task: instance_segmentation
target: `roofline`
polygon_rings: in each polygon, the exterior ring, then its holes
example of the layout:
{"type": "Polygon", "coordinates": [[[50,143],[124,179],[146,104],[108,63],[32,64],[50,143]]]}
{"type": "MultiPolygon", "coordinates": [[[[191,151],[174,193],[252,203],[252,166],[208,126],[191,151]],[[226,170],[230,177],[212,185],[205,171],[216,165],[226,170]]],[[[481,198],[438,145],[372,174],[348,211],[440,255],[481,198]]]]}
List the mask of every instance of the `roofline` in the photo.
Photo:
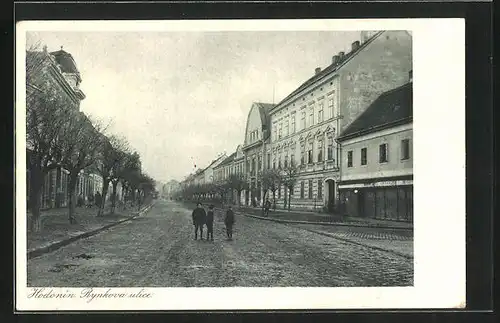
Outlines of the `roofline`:
{"type": "MultiPolygon", "coordinates": [[[[412,85],[412,81],[410,81],[406,83],[397,87],[386,91],[379,95],[368,107],[343,131],[343,133],[347,132],[352,125],[355,121],[363,116],[370,108],[373,105],[382,98],[396,91],[398,91],[405,87],[412,85]]],[[[369,131],[372,127],[364,129],[360,130],[359,130],[351,134],[347,134],[347,135],[340,134],[337,138],[345,138],[363,131],[369,131]]],[[[374,127],[383,126],[386,124],[382,124],[374,127]]],[[[393,122],[397,122],[400,120],[397,120],[393,122]]],[[[409,117],[405,117],[404,119],[408,118],[409,117]]]]}
{"type": "Polygon", "coordinates": [[[347,135],[342,135],[336,138],[336,142],[341,142],[358,137],[369,134],[397,126],[406,124],[411,123],[413,122],[413,118],[414,117],[411,116],[407,117],[390,122],[364,129],[358,131],[347,135]]]}
{"type": "MultiPolygon", "coordinates": [[[[325,74],[318,78],[318,80],[314,81],[311,85],[318,83],[318,81],[322,80],[332,74],[339,71],[343,67],[355,57],[364,49],[383,33],[387,30],[383,30],[378,32],[371,37],[363,43],[359,47],[354,54],[349,56],[339,64],[331,71],[325,74]]],[[[294,94],[294,92],[298,90],[302,85],[302,84],[317,76],[314,75],[308,79],[300,85],[294,90],[286,97],[275,105],[270,111],[270,113],[275,111],[282,107],[291,101],[293,97],[298,96],[301,91],[294,94]]],[[[309,89],[309,86],[303,89],[304,90],[309,89]]],[[[327,69],[324,69],[320,74],[324,72],[327,69]]]]}

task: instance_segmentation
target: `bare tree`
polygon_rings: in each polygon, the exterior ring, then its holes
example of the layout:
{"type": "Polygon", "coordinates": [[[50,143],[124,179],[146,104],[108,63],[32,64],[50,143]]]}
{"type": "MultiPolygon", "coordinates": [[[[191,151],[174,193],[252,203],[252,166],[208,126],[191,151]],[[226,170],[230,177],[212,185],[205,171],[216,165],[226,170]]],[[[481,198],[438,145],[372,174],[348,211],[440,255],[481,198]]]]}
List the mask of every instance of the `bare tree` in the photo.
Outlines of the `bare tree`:
{"type": "Polygon", "coordinates": [[[125,162],[126,156],[127,143],[124,139],[113,136],[107,137],[102,134],[102,144],[99,149],[99,157],[96,161],[97,171],[103,179],[102,196],[101,202],[98,206],[98,211],[97,216],[99,217],[104,215],[104,208],[109,187],[111,182],[113,186],[112,205],[111,213],[114,212],[116,197],[116,188],[119,178],[119,174],[121,171],[122,164],[125,162]]]}
{"type": "Polygon", "coordinates": [[[229,187],[237,192],[237,201],[238,207],[241,203],[240,199],[241,195],[241,191],[248,189],[248,184],[243,174],[237,173],[236,174],[232,174],[228,177],[227,182],[229,187]]]}
{"type": "Polygon", "coordinates": [[[65,139],[62,135],[63,126],[66,122],[75,106],[68,98],[57,91],[57,86],[46,73],[51,61],[46,52],[37,51],[35,47],[26,52],[26,133],[27,155],[27,167],[29,171],[29,202],[28,206],[31,212],[30,228],[33,232],[42,231],[40,213],[42,188],[45,176],[52,170],[59,167],[61,156],[58,148],[65,139]]]}
{"type": "Polygon", "coordinates": [[[295,185],[297,181],[298,173],[298,168],[294,166],[289,166],[284,169],[281,176],[283,184],[288,191],[288,211],[290,211],[291,199],[293,194],[293,190],[295,185]]]}
{"type": "Polygon", "coordinates": [[[60,147],[61,155],[61,164],[69,173],[69,219],[70,223],[75,223],[76,190],[78,178],[82,170],[94,164],[98,158],[99,154],[99,148],[104,144],[102,132],[105,127],[97,121],[92,121],[82,112],[76,111],[73,116],[69,118],[67,122],[64,126],[64,135],[65,139],[60,147]]]}
{"type": "MultiPolygon", "coordinates": [[[[264,192],[264,200],[263,198],[264,202],[268,191],[271,191],[273,195],[273,208],[275,211],[276,207],[276,192],[279,188],[281,183],[282,178],[281,177],[280,171],[276,169],[266,169],[268,170],[264,170],[261,174],[261,181],[263,186],[264,192]]],[[[264,204],[263,202],[263,208],[264,206],[265,202],[264,204]]]]}

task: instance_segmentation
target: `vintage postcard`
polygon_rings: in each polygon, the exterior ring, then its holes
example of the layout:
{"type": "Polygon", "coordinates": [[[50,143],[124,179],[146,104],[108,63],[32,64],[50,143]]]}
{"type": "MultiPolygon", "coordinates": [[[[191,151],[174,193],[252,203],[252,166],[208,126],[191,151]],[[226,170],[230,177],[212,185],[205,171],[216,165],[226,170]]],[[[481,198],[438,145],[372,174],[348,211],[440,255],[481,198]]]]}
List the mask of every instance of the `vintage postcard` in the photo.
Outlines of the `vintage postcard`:
{"type": "Polygon", "coordinates": [[[20,311],[166,310],[402,309],[407,308],[465,308],[465,24],[463,19],[398,19],[342,20],[310,20],[68,21],[22,21],[16,25],[16,309],[20,311]]]}

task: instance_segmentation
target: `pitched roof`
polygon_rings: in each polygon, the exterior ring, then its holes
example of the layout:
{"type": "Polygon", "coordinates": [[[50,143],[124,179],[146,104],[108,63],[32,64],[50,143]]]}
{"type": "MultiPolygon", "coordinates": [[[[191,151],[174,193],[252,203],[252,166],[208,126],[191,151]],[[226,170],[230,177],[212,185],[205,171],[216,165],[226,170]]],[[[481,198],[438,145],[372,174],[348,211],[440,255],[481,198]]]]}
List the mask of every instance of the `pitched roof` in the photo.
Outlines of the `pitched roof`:
{"type": "Polygon", "coordinates": [[[49,53],[53,55],[56,61],[60,66],[61,67],[61,71],[65,73],[72,73],[79,74],[79,72],[76,66],[76,64],[71,54],[61,49],[61,50],[49,53]]]}
{"type": "Polygon", "coordinates": [[[337,140],[340,141],[370,133],[398,124],[402,124],[412,122],[413,110],[412,111],[413,104],[412,81],[399,87],[383,93],[356,119],[341,133],[337,140]]]}
{"type": "Polygon", "coordinates": [[[233,153],[221,162],[217,167],[223,166],[228,164],[232,162],[234,159],[236,155],[236,152],[233,153]]]}
{"type": "Polygon", "coordinates": [[[358,48],[345,54],[340,62],[335,64],[331,64],[327,67],[307,80],[303,83],[277,104],[278,105],[286,101],[294,96],[312,84],[326,75],[339,69],[343,66],[353,57],[366,47],[370,43],[381,34],[384,32],[382,31],[375,34],[370,38],[364,42],[360,44],[358,48]]]}

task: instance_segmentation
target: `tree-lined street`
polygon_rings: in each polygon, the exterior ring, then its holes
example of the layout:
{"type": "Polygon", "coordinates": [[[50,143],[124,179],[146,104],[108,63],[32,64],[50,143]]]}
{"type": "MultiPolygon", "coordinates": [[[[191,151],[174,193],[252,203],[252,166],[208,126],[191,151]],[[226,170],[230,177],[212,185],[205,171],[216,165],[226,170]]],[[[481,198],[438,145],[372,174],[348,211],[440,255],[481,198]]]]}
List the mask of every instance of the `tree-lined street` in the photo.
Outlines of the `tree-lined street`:
{"type": "MultiPolygon", "coordinates": [[[[93,286],[126,287],[219,287],[240,286],[244,287],[289,286],[319,287],[324,286],[409,286],[413,284],[413,260],[394,253],[379,250],[312,232],[304,227],[261,220],[237,215],[233,241],[225,241],[222,210],[216,210],[214,228],[215,242],[193,240],[194,230],[191,221],[191,210],[177,202],[158,200],[151,210],[144,215],[114,227],[97,235],[81,240],[48,254],[29,260],[28,265],[28,286],[78,287],[93,286]]],[[[397,231],[391,235],[376,233],[382,229],[358,228],[346,228],[345,236],[351,233],[358,238],[373,235],[379,236],[379,243],[398,244],[390,238],[398,235],[397,231]]]]}

